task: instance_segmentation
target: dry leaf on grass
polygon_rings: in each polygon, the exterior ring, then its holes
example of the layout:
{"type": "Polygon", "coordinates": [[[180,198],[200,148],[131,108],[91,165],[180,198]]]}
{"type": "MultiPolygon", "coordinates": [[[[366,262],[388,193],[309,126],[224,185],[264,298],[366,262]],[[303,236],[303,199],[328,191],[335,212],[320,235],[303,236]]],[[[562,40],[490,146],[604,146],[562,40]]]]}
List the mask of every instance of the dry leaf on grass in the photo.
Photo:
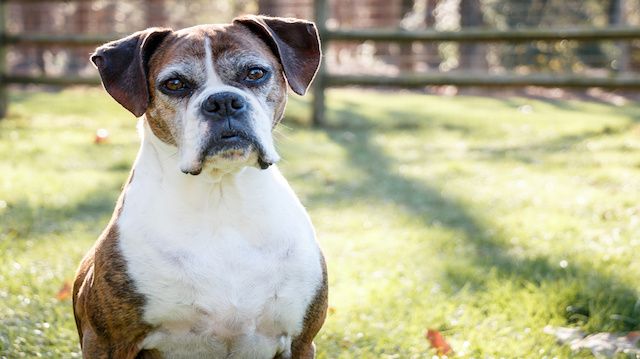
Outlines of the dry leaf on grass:
{"type": "Polygon", "coordinates": [[[454,353],[451,347],[444,338],[444,337],[439,331],[432,329],[428,329],[425,335],[426,338],[429,342],[432,347],[436,349],[438,355],[445,355],[449,356],[454,353]]]}
{"type": "Polygon", "coordinates": [[[97,130],[95,136],[94,143],[97,144],[102,144],[107,142],[109,138],[109,133],[107,129],[101,128],[97,130]]]}
{"type": "Polygon", "coordinates": [[[71,297],[71,293],[72,287],[70,281],[65,281],[63,285],[56,295],[56,298],[60,301],[66,300],[67,299],[71,297]]]}

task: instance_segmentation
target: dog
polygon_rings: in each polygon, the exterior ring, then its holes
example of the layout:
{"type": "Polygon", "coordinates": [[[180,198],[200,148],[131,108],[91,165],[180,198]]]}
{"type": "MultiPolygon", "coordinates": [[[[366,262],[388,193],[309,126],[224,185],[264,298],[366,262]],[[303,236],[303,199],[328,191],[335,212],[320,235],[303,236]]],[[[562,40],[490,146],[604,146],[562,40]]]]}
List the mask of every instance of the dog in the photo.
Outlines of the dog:
{"type": "Polygon", "coordinates": [[[91,58],[109,95],[139,119],[141,146],[109,224],[80,264],[73,287],[73,306],[83,357],[124,359],[145,358],[315,358],[314,339],[324,322],[327,308],[327,278],[325,262],[307,212],[275,165],[279,158],[271,133],[283,116],[288,88],[300,95],[305,94],[320,64],[321,48],[315,24],[303,20],[246,15],[224,25],[202,25],[175,31],[165,28],[150,28],[97,48],[91,58]]]}

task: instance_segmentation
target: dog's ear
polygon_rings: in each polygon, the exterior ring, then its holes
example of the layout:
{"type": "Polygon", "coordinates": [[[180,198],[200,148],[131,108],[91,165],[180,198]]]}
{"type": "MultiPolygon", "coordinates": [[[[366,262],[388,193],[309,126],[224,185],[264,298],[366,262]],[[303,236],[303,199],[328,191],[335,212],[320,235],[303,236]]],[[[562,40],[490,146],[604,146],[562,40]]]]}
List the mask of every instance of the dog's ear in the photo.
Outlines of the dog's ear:
{"type": "Polygon", "coordinates": [[[99,71],[100,76],[105,89],[115,100],[137,117],[144,114],[149,104],[150,97],[147,78],[148,72],[148,63],[153,53],[163,40],[173,30],[161,28],[150,28],[146,30],[137,32],[127,37],[100,46],[91,56],[91,60],[99,71]]]}
{"type": "Polygon", "coordinates": [[[315,24],[311,22],[292,18],[279,18],[263,16],[245,16],[234,19],[234,22],[245,26],[267,43],[282,65],[287,82],[293,91],[301,96],[305,94],[318,69],[321,59],[321,53],[320,42],[315,24]]]}

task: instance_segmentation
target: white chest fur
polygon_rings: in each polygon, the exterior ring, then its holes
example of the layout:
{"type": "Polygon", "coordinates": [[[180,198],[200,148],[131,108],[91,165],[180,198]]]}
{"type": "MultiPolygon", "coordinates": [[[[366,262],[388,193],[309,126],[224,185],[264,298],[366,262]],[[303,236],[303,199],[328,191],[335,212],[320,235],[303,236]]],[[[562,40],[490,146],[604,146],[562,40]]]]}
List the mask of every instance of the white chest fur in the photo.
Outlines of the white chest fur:
{"type": "Polygon", "coordinates": [[[214,179],[202,175],[195,177],[182,174],[171,159],[163,160],[163,151],[158,151],[158,144],[146,133],[142,149],[136,162],[133,180],[126,190],[124,205],[118,223],[120,246],[137,289],[146,297],[144,320],[158,328],[142,342],[142,347],[159,349],[167,358],[221,357],[226,358],[272,358],[278,353],[288,353],[292,338],[301,332],[305,312],[321,282],[320,256],[311,224],[305,211],[275,166],[265,171],[250,168],[214,179]]]}

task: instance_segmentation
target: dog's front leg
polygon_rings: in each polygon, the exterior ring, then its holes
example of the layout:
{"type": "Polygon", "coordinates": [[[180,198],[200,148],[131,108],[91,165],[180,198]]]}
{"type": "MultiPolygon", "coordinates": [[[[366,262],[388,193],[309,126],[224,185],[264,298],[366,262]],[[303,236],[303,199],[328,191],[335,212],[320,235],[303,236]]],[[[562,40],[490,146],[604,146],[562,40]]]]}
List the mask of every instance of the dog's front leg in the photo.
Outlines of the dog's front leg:
{"type": "Polygon", "coordinates": [[[157,350],[146,350],[140,351],[137,345],[129,344],[123,346],[106,343],[98,337],[90,326],[86,326],[83,328],[82,349],[82,354],[84,359],[163,359],[162,355],[157,350]]]}
{"type": "Polygon", "coordinates": [[[108,345],[106,345],[100,341],[98,337],[92,328],[88,325],[84,325],[82,329],[82,354],[85,359],[91,358],[100,359],[109,359],[111,356],[108,345]]]}

